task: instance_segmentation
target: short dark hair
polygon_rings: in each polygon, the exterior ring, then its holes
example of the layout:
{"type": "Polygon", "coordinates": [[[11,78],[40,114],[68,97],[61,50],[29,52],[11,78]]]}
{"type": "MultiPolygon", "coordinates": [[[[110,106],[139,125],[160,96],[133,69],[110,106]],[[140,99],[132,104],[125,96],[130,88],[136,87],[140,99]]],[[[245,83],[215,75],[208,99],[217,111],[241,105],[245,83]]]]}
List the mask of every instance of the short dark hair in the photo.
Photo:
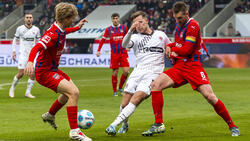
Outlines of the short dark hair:
{"type": "Polygon", "coordinates": [[[189,10],[189,6],[183,2],[181,1],[179,1],[174,4],[172,9],[175,15],[176,14],[180,12],[180,11],[184,13],[185,13],[189,10]]]}
{"type": "Polygon", "coordinates": [[[113,13],[111,16],[111,18],[118,17],[119,17],[121,16],[117,13],[113,13]]]}
{"type": "Polygon", "coordinates": [[[144,18],[147,18],[147,14],[145,12],[141,11],[138,11],[134,13],[131,15],[131,20],[133,21],[136,17],[141,16],[144,18]]]}

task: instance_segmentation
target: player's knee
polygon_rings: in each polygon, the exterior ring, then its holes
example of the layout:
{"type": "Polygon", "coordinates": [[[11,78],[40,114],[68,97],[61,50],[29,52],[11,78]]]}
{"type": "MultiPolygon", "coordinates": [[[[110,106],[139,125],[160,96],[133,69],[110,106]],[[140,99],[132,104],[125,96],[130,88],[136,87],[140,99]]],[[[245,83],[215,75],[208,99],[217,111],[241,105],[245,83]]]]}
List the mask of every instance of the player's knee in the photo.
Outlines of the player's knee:
{"type": "Polygon", "coordinates": [[[158,83],[154,82],[151,84],[152,91],[157,91],[161,90],[160,85],[158,83]]]}
{"type": "Polygon", "coordinates": [[[217,102],[217,97],[213,94],[215,93],[212,93],[208,94],[208,96],[206,98],[209,103],[214,104],[217,102]]]}
{"type": "Polygon", "coordinates": [[[79,96],[79,89],[77,88],[72,88],[71,91],[70,96],[75,99],[76,98],[80,97],[79,96]]]}
{"type": "Polygon", "coordinates": [[[19,72],[17,75],[18,80],[19,79],[23,77],[24,73],[25,72],[19,72]]]}

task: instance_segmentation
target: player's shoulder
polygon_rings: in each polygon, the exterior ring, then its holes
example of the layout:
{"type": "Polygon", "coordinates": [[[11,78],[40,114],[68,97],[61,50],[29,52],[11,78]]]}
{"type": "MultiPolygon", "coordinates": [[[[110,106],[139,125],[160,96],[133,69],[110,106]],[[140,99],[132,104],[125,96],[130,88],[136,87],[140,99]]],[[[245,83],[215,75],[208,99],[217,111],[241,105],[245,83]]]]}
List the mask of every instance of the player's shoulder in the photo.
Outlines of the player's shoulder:
{"type": "Polygon", "coordinates": [[[193,28],[191,27],[194,26],[192,27],[196,26],[194,27],[199,27],[199,25],[198,21],[194,20],[196,19],[191,19],[189,25],[189,27],[193,28]]]}
{"type": "Polygon", "coordinates": [[[33,25],[33,28],[36,30],[40,30],[37,26],[33,25]]]}
{"type": "Polygon", "coordinates": [[[154,30],[154,34],[157,34],[155,35],[160,34],[165,34],[163,31],[159,30],[154,30]]]}
{"type": "Polygon", "coordinates": [[[21,25],[17,27],[17,30],[23,29],[25,26],[26,25],[21,25]]]}

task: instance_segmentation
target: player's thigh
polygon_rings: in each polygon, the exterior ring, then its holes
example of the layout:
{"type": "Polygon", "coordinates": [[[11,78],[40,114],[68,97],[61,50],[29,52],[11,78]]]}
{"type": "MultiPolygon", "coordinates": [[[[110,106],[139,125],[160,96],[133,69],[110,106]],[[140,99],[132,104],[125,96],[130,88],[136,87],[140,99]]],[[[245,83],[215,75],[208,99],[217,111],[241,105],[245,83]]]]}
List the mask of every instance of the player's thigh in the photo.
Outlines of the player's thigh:
{"type": "Polygon", "coordinates": [[[141,78],[140,74],[141,75],[139,72],[133,71],[129,77],[127,81],[125,86],[124,91],[125,92],[132,94],[134,94],[136,91],[137,85],[138,87],[138,82],[141,78]]]}
{"type": "Polygon", "coordinates": [[[122,67],[123,73],[129,73],[129,67],[122,67]]]}
{"type": "Polygon", "coordinates": [[[21,53],[18,59],[18,69],[25,69],[26,65],[27,65],[28,57],[29,56],[25,56],[25,55],[21,53]]]}
{"type": "Polygon", "coordinates": [[[79,94],[79,90],[78,89],[74,83],[69,81],[65,79],[63,79],[63,81],[62,79],[58,85],[57,90],[57,92],[68,96],[68,97],[77,95],[79,94]]]}
{"type": "Polygon", "coordinates": [[[162,73],[152,82],[151,86],[153,91],[163,90],[163,89],[167,88],[172,87],[174,86],[174,82],[167,74],[163,73],[162,73]]]}
{"type": "Polygon", "coordinates": [[[125,69],[124,71],[128,71],[129,67],[128,55],[126,55],[122,54],[120,58],[120,67],[126,68],[125,69]]]}

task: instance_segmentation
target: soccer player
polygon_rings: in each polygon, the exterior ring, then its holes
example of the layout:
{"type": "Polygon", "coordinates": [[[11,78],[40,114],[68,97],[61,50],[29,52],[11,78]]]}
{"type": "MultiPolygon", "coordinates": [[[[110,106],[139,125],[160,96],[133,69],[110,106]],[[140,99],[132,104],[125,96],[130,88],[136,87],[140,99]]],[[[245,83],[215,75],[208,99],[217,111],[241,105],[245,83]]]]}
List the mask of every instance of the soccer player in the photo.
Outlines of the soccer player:
{"type": "MultiPolygon", "coordinates": [[[[36,41],[38,41],[40,37],[40,32],[39,28],[33,25],[32,26],[33,18],[32,14],[28,13],[26,13],[24,18],[25,24],[20,26],[16,29],[15,37],[14,37],[12,45],[13,49],[13,53],[12,56],[13,60],[16,60],[16,48],[17,40],[21,41],[20,42],[20,45],[18,63],[18,72],[14,77],[11,88],[10,88],[9,92],[9,96],[12,98],[14,98],[14,94],[15,88],[21,78],[23,77],[24,73],[24,69],[28,61],[28,58],[30,51],[34,45],[36,41]]],[[[36,97],[31,94],[31,90],[33,86],[35,78],[33,74],[28,80],[27,88],[25,93],[25,97],[30,98],[34,98],[36,97]]]]}
{"type": "Polygon", "coordinates": [[[166,55],[175,62],[173,67],[160,74],[152,84],[152,102],[155,118],[155,122],[148,131],[142,133],[143,136],[149,136],[154,134],[159,133],[165,128],[163,122],[162,115],[163,101],[162,90],[171,87],[177,88],[189,82],[193,89],[202,94],[205,99],[212,105],[215,111],[218,115],[222,117],[227,124],[233,136],[239,136],[240,132],[237,126],[233,122],[225,106],[222,101],[217,98],[213,91],[208,78],[207,74],[203,68],[200,61],[201,49],[201,41],[200,28],[198,22],[191,18],[189,18],[188,10],[188,6],[183,2],[176,2],[173,7],[173,12],[177,23],[178,23],[175,29],[175,42],[168,45],[166,49],[166,55]]]}
{"type": "Polygon", "coordinates": [[[112,124],[106,129],[106,133],[114,136],[116,133],[116,127],[122,123],[121,127],[118,131],[118,133],[126,133],[128,129],[128,119],[143,100],[147,99],[151,95],[151,90],[150,86],[152,81],[160,74],[163,72],[164,66],[164,59],[165,49],[166,45],[170,43],[170,42],[167,36],[164,32],[156,30],[151,30],[148,24],[148,20],[145,12],[137,11],[131,17],[133,23],[128,32],[124,38],[122,43],[123,47],[133,48],[136,56],[136,66],[130,76],[126,84],[123,97],[120,108],[120,114],[116,118],[112,124]],[[136,28],[137,34],[132,34],[136,28]]]}
{"type": "Polygon", "coordinates": [[[96,54],[98,58],[100,55],[100,51],[106,39],[108,38],[110,39],[111,55],[110,69],[112,69],[113,70],[112,75],[112,82],[113,92],[113,96],[118,96],[117,91],[117,85],[118,79],[117,81],[119,67],[121,67],[123,69],[123,73],[120,79],[119,88],[120,89],[118,89],[121,94],[123,93],[122,87],[126,80],[129,72],[129,66],[127,50],[124,48],[122,48],[122,42],[123,38],[126,34],[128,31],[126,25],[120,24],[120,17],[118,13],[113,13],[111,17],[113,25],[106,28],[102,39],[101,40],[96,54]]]}
{"type": "Polygon", "coordinates": [[[29,60],[24,72],[28,75],[32,75],[35,70],[35,77],[38,83],[45,87],[49,88],[55,92],[60,94],[58,98],[52,105],[48,112],[43,114],[42,118],[44,122],[48,122],[53,128],[57,129],[57,126],[55,122],[55,114],[67,103],[67,113],[69,124],[71,129],[69,133],[69,138],[84,141],[90,141],[92,140],[82,133],[78,127],[77,119],[78,105],[79,90],[67,74],[58,69],[59,61],[65,45],[66,35],[72,32],[79,30],[82,26],[88,20],[82,19],[77,26],[70,28],[74,22],[75,18],[78,14],[76,6],[72,4],[62,2],[57,4],[55,8],[56,22],[52,24],[50,28],[45,32],[43,36],[40,40],[32,49],[29,56],[29,60]],[[33,62],[38,51],[39,53],[34,71],[33,62]]]}

